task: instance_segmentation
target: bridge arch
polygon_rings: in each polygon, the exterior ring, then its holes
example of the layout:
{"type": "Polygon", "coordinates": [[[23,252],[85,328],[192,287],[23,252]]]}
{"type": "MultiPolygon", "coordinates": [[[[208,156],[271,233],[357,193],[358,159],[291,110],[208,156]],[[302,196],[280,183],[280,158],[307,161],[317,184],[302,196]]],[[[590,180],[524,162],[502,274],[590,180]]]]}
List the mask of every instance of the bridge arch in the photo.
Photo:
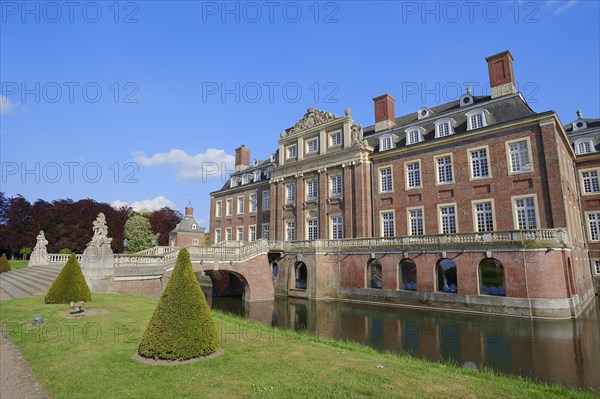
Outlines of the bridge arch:
{"type": "Polygon", "coordinates": [[[212,283],[212,297],[233,296],[240,296],[244,300],[247,294],[250,296],[250,286],[246,278],[242,274],[229,270],[206,270],[205,273],[210,279],[212,283]]]}

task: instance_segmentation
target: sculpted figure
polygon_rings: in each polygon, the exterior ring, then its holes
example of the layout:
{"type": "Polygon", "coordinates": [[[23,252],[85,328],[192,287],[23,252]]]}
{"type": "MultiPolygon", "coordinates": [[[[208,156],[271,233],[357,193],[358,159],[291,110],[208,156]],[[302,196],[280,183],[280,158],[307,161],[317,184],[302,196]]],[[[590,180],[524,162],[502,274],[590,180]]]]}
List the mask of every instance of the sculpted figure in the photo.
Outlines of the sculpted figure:
{"type": "Polygon", "coordinates": [[[104,244],[110,244],[113,239],[108,237],[108,229],[106,225],[106,221],[104,213],[99,213],[96,219],[93,223],[93,228],[94,234],[88,246],[93,245],[100,246],[104,244]]]}

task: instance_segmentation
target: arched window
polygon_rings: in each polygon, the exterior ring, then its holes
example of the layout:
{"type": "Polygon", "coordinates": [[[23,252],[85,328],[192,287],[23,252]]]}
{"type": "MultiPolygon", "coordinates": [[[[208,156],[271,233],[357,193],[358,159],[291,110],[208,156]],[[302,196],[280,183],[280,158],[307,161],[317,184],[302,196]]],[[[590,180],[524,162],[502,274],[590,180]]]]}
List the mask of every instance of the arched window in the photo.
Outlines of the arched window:
{"type": "Polygon", "coordinates": [[[297,289],[306,290],[307,284],[307,268],[304,262],[299,262],[296,264],[295,273],[295,278],[296,276],[295,284],[295,288],[297,289]]]}
{"type": "Polygon", "coordinates": [[[457,274],[456,264],[451,259],[445,258],[438,261],[437,266],[437,284],[439,292],[457,293],[458,289],[457,274]]]}
{"type": "Polygon", "coordinates": [[[506,296],[504,269],[501,262],[493,258],[484,258],[479,264],[480,274],[481,294],[487,295],[506,296]]]}
{"type": "Polygon", "coordinates": [[[277,277],[278,273],[278,269],[279,269],[277,262],[273,262],[272,267],[272,276],[273,278],[277,277]]]}
{"type": "Polygon", "coordinates": [[[374,259],[370,259],[367,265],[367,269],[368,285],[366,285],[370,288],[381,289],[382,287],[382,268],[381,264],[378,260],[374,259]]]}
{"type": "Polygon", "coordinates": [[[416,266],[415,262],[411,259],[405,258],[400,263],[400,274],[401,278],[399,286],[400,289],[416,291],[417,287],[416,280],[417,282],[416,266]]]}

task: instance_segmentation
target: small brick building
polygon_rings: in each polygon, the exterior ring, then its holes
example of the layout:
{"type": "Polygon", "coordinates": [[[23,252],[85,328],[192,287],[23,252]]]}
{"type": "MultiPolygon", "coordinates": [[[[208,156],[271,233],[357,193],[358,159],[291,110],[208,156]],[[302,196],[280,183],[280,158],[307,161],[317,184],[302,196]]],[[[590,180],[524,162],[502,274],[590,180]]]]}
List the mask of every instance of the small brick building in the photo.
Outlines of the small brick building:
{"type": "Polygon", "coordinates": [[[190,202],[185,209],[185,216],[169,234],[169,246],[172,247],[203,246],[205,245],[206,233],[206,229],[200,226],[193,215],[193,208],[190,202]]]}

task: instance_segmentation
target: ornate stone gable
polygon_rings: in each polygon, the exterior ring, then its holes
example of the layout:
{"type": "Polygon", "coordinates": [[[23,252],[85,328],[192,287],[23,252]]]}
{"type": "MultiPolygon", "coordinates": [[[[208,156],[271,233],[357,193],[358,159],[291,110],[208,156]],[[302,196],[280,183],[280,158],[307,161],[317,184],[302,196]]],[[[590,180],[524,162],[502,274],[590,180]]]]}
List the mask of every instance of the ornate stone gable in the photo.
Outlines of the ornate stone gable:
{"type": "Polygon", "coordinates": [[[318,110],[311,107],[307,111],[303,117],[290,129],[286,133],[287,136],[291,135],[313,128],[313,127],[321,125],[337,120],[339,117],[329,112],[318,110]]]}

